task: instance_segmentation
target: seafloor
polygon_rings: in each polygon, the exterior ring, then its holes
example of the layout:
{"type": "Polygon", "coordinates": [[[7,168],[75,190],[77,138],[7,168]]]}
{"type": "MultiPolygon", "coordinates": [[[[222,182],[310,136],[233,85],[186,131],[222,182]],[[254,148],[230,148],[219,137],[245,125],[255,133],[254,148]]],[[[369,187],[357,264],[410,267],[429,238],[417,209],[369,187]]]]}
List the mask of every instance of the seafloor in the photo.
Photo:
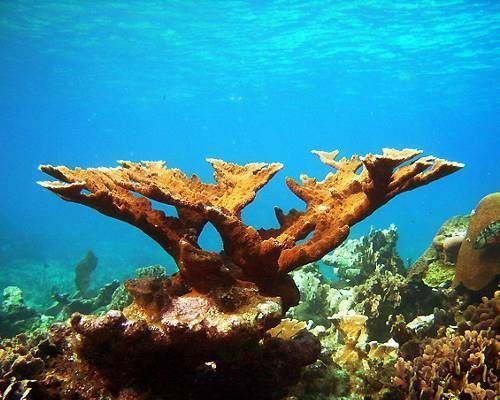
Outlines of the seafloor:
{"type": "MultiPolygon", "coordinates": [[[[97,290],[90,289],[99,256],[90,252],[75,264],[75,293],[56,293],[40,307],[29,307],[20,287],[4,287],[0,315],[0,399],[294,399],[313,400],[342,399],[496,399],[500,393],[500,296],[498,276],[500,265],[500,192],[482,198],[472,215],[452,216],[443,224],[422,256],[407,266],[396,250],[398,234],[395,226],[368,232],[363,238],[347,240],[320,258],[307,247],[296,253],[286,253],[303,245],[297,241],[292,247],[286,239],[294,232],[301,241],[306,238],[310,220],[320,221],[322,217],[312,213],[317,204],[325,206],[329,198],[322,198],[322,185],[331,184],[346,191],[339,198],[354,202],[347,194],[377,188],[376,173],[365,177],[371,185],[343,185],[339,180],[348,168],[348,161],[320,153],[321,160],[339,170],[336,182],[303,181],[303,186],[288,186],[308,203],[307,211],[276,212],[282,229],[278,232],[259,231],[259,248],[255,242],[257,231],[242,225],[237,215],[256,193],[245,198],[214,195],[218,188],[171,175],[158,164],[122,166],[135,185],[132,189],[154,200],[174,203],[180,211],[176,221],[148,208],[143,197],[129,196],[122,176],[106,182],[106,196],[98,199],[109,173],[90,171],[83,177],[79,171],[44,169],[68,185],[44,184],[65,200],[76,201],[137,226],[164,246],[178,262],[179,273],[169,276],[159,264],[138,269],[134,278],[122,283],[114,281],[97,290]],[[202,220],[215,221],[225,241],[225,254],[206,253],[192,244],[202,220]],[[180,200],[171,186],[169,192],[146,185],[146,180],[163,173],[183,188],[180,200]],[[187,186],[198,185],[192,201],[187,186]],[[83,181],[91,194],[81,195],[83,181]],[[268,264],[258,262],[263,253],[268,264]],[[277,270],[269,269],[275,259],[277,270]],[[283,232],[288,232],[280,248],[283,232]]],[[[255,182],[255,191],[265,184],[278,166],[218,164],[214,165],[226,191],[238,188],[234,176],[255,182]]],[[[366,192],[372,206],[376,198],[382,204],[388,199],[366,192]]],[[[406,178],[405,185],[416,185],[415,174],[406,178]]],[[[333,231],[324,230],[332,247],[333,231]]],[[[326,243],[318,240],[315,250],[326,243]]],[[[359,215],[351,208],[348,216],[359,215]]]]}

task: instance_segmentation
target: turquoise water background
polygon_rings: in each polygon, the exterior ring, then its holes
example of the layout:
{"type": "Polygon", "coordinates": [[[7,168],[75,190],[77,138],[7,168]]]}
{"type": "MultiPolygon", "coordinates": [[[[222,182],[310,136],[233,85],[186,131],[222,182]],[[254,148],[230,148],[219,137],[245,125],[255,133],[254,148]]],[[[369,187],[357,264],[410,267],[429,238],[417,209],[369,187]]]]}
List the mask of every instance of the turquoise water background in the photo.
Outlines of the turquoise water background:
{"type": "MultiPolygon", "coordinates": [[[[114,165],[117,159],[160,160],[209,181],[212,173],[204,158],[213,157],[235,162],[280,161],[286,166],[245,211],[244,220],[259,226],[274,226],[273,206],[298,207],[303,206],[284,185],[285,176],[297,177],[302,173],[321,178],[329,171],[309,151],[339,149],[344,156],[380,151],[381,147],[417,147],[426,153],[466,163],[465,169],[449,177],[395,199],[353,230],[353,237],[366,233],[371,225],[382,229],[393,222],[400,230],[400,254],[413,260],[421,254],[444,219],[471,211],[482,196],[499,189],[500,83],[500,1],[257,1],[4,1],[0,2],[0,168],[2,175],[2,206],[0,210],[0,287],[14,283],[34,292],[53,286],[71,286],[74,265],[91,247],[100,259],[95,284],[129,275],[137,266],[160,262],[173,270],[172,262],[155,243],[136,229],[75,204],[64,203],[34,183],[46,178],[36,170],[40,163],[85,167],[114,165]]],[[[216,234],[208,228],[202,239],[205,246],[215,250],[221,247],[216,234]]]]}

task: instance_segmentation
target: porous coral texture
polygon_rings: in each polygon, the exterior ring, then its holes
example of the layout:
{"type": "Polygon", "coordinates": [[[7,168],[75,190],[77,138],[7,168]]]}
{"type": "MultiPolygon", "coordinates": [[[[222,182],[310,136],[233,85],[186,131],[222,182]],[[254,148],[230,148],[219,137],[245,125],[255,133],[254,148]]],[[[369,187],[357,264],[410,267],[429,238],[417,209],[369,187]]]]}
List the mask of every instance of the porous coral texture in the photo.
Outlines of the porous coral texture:
{"type": "Polygon", "coordinates": [[[367,342],[366,327],[367,316],[355,314],[338,314],[332,317],[333,325],[327,329],[321,326],[314,328],[313,332],[317,334],[321,341],[323,350],[319,361],[305,368],[301,381],[291,391],[291,396],[286,400],[315,400],[348,399],[356,400],[371,399],[399,399],[398,394],[390,381],[394,373],[394,365],[397,358],[397,344],[393,341],[385,343],[367,342]]]}
{"type": "Polygon", "coordinates": [[[424,343],[423,353],[418,357],[410,359],[399,358],[396,367],[397,372],[394,383],[400,386],[406,394],[408,399],[422,399],[455,398],[476,400],[495,399],[500,392],[500,378],[499,374],[500,366],[500,325],[499,321],[500,307],[500,292],[496,292],[494,298],[490,300],[485,298],[482,305],[468,309],[464,316],[471,319],[469,325],[463,325],[463,333],[448,333],[443,337],[435,339],[427,339],[424,343]]]}
{"type": "Polygon", "coordinates": [[[189,178],[177,169],[166,169],[163,162],[145,162],[137,163],[122,161],[118,168],[74,169],[44,165],[39,168],[60,181],[40,183],[65,200],[81,203],[108,215],[136,226],[157,241],[176,261],[183,279],[191,286],[206,291],[216,281],[234,279],[254,282],[266,294],[283,296],[285,307],[296,303],[297,295],[292,282],[284,277],[286,273],[300,266],[317,260],[339,245],[348,235],[350,226],[361,220],[399,193],[421,186],[458,170],[463,165],[431,157],[415,158],[422,152],[411,149],[398,150],[384,149],[382,155],[336,159],[338,151],[329,152],[315,151],[321,161],[336,170],[321,181],[302,175],[302,185],[289,178],[286,182],[289,188],[306,203],[305,211],[292,210],[287,214],[276,208],[276,215],[280,225],[279,229],[258,230],[243,223],[240,211],[254,199],[257,191],[269,181],[281,168],[281,164],[252,163],[242,166],[218,160],[208,159],[215,170],[215,184],[203,184],[197,176],[189,178]],[[199,234],[207,222],[211,222],[220,234],[224,245],[223,255],[201,250],[198,245],[199,234]],[[168,217],[162,211],[154,210],[148,198],[177,207],[178,217],[168,217]]]}
{"type": "Polygon", "coordinates": [[[368,323],[368,329],[370,338],[381,340],[387,340],[389,337],[389,329],[388,324],[390,317],[398,311],[402,300],[401,294],[405,287],[405,280],[403,276],[386,271],[382,272],[376,271],[373,275],[362,284],[354,288],[354,308],[357,312],[369,317],[368,323]]]}
{"type": "Polygon", "coordinates": [[[329,325],[329,317],[336,313],[349,310],[353,299],[352,291],[348,289],[336,289],[333,285],[319,270],[319,266],[315,263],[310,263],[299,269],[290,273],[300,291],[300,301],[298,305],[290,309],[287,313],[289,317],[305,321],[310,321],[315,324],[324,325],[329,325]]]}
{"type": "MultiPolygon", "coordinates": [[[[249,343],[236,353],[229,349],[210,361],[193,367],[199,359],[196,349],[192,348],[193,360],[175,352],[157,352],[160,339],[153,348],[145,325],[129,321],[125,323],[122,313],[112,312],[97,321],[93,320],[87,329],[94,329],[94,337],[88,336],[86,340],[94,340],[94,347],[87,346],[88,353],[83,354],[80,342],[71,329],[62,325],[55,325],[50,332],[34,337],[23,336],[0,343],[0,399],[11,399],[92,400],[100,399],[131,400],[167,399],[172,400],[218,400],[228,398],[236,398],[244,400],[265,399],[280,399],[286,392],[287,387],[297,382],[302,368],[317,359],[320,351],[319,341],[306,330],[300,330],[288,339],[277,337],[265,337],[262,341],[249,343]],[[106,360],[98,343],[106,342],[122,352],[107,354],[115,359],[106,360]],[[111,339],[120,329],[126,333],[115,341],[111,339]],[[95,357],[96,363],[91,365],[81,357],[95,357]],[[106,361],[110,369],[108,374],[104,373],[106,361]],[[134,359],[134,354],[141,354],[142,358],[134,359]],[[125,341],[135,336],[131,342],[125,341]]],[[[86,324],[82,317],[75,315],[72,324],[86,324]]]]}

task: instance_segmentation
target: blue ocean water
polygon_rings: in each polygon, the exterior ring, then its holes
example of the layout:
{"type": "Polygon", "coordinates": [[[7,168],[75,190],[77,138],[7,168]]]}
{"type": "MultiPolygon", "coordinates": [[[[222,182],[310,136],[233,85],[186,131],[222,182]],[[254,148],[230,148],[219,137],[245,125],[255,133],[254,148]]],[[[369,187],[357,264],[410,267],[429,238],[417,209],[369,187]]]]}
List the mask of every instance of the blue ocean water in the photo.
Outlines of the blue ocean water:
{"type": "MultiPolygon", "coordinates": [[[[329,171],[309,151],[339,149],[344,156],[380,151],[381,147],[416,147],[434,155],[465,163],[464,170],[423,188],[399,196],[353,229],[352,236],[366,234],[370,226],[383,228],[394,222],[400,233],[400,253],[406,258],[417,259],[443,221],[451,216],[470,212],[482,196],[499,189],[500,85],[500,1],[229,1],[87,1],[65,0],[41,1],[0,1],[0,167],[2,175],[2,206],[0,210],[0,272],[3,284],[63,286],[72,280],[72,266],[91,248],[100,259],[96,276],[98,283],[124,277],[140,265],[159,263],[173,267],[172,261],[153,241],[132,227],[75,204],[65,203],[34,183],[45,178],[36,168],[41,163],[84,167],[113,166],[118,159],[160,160],[210,181],[212,172],[204,158],[213,157],[235,162],[280,161],[286,166],[245,211],[244,220],[257,226],[275,226],[273,205],[286,208],[303,206],[284,185],[285,176],[297,177],[302,173],[321,178],[329,171]]],[[[213,231],[203,236],[204,245],[215,250],[221,245],[213,231]]]]}

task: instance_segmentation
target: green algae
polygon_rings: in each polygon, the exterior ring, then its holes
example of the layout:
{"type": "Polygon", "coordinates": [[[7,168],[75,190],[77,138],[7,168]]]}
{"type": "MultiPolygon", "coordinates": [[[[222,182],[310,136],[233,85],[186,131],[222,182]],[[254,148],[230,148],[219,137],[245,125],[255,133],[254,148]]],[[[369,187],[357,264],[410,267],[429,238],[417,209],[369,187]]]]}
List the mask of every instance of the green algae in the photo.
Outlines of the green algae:
{"type": "Polygon", "coordinates": [[[432,287],[438,287],[446,283],[452,282],[455,276],[455,268],[453,264],[443,262],[439,260],[435,260],[428,265],[428,268],[426,273],[422,280],[427,286],[432,287]]]}

